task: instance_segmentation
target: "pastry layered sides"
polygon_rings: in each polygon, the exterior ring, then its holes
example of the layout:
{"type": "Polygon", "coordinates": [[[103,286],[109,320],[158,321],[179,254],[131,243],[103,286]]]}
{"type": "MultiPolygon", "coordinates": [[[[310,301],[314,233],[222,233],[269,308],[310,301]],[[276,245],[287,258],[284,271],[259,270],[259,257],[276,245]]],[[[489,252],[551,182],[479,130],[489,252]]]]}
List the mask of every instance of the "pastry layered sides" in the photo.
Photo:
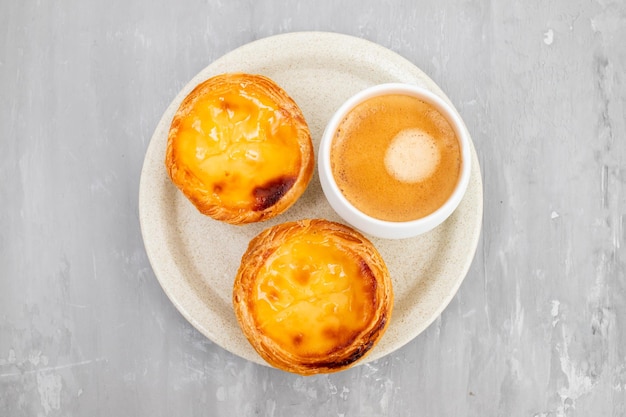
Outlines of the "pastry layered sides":
{"type": "MultiPolygon", "coordinates": [[[[384,260],[370,241],[351,227],[323,219],[305,219],[269,227],[251,240],[237,271],[233,271],[233,306],[239,324],[247,339],[262,358],[274,367],[303,375],[334,372],[348,368],[366,356],[382,337],[389,323],[393,306],[392,283],[384,260]]],[[[165,163],[168,174],[174,184],[201,213],[219,221],[239,225],[268,220],[284,212],[298,200],[311,180],[314,163],[314,151],[308,126],[300,109],[282,88],[265,76],[239,73],[217,75],[199,84],[183,100],[173,118],[168,136],[165,163]]]]}
{"type": "Polygon", "coordinates": [[[309,130],[301,110],[285,91],[269,78],[259,75],[236,73],[215,76],[198,85],[182,102],[172,120],[168,138],[165,164],[171,180],[196,207],[200,212],[217,220],[233,224],[243,224],[267,220],[283,212],[296,202],[311,180],[314,163],[314,153],[309,130]]]}
{"type": "Polygon", "coordinates": [[[236,315],[241,327],[250,343],[266,361],[277,368],[304,375],[333,372],[348,368],[369,353],[377,343],[389,324],[393,303],[392,285],[386,265],[375,247],[362,235],[350,227],[322,219],[314,219],[280,224],[265,230],[251,241],[242,261],[234,283],[233,302],[236,315]]]}

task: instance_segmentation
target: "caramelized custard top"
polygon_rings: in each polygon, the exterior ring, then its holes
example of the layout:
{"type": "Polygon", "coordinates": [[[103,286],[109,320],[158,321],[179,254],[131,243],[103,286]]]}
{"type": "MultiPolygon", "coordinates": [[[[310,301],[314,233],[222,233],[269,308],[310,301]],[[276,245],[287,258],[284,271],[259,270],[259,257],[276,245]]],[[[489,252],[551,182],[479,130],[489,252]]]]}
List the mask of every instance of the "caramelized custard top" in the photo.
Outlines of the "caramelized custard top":
{"type": "Polygon", "coordinates": [[[259,330],[266,334],[284,349],[301,358],[319,358],[339,350],[350,344],[370,323],[376,308],[376,281],[366,262],[345,248],[336,236],[320,234],[306,230],[285,242],[268,258],[258,274],[252,292],[252,299],[258,300],[253,307],[255,320],[259,330]]]}
{"type": "Polygon", "coordinates": [[[301,167],[301,155],[296,124],[292,116],[286,111],[269,95],[254,82],[240,80],[232,75],[218,84],[213,83],[210,88],[200,85],[191,93],[172,123],[172,128],[177,130],[173,157],[204,185],[205,192],[220,205],[233,209],[261,211],[275,204],[292,186],[296,180],[301,167]]]}

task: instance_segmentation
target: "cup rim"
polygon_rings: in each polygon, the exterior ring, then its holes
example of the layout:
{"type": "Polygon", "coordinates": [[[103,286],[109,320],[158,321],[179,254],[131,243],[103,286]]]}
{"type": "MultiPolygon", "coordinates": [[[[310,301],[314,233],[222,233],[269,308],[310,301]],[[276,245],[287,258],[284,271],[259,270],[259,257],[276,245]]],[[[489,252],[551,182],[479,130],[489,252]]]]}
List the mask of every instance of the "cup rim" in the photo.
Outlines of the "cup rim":
{"type": "Polygon", "coordinates": [[[454,107],[441,97],[430,90],[416,85],[400,83],[385,83],[372,86],[358,92],[343,103],[335,112],[327,124],[321,139],[318,154],[318,170],[323,191],[330,205],[341,218],[358,229],[373,236],[390,239],[399,239],[413,237],[428,232],[446,220],[459,205],[467,189],[471,172],[471,155],[469,134],[462,119],[454,107]],[[378,219],[368,215],[359,210],[346,198],[337,185],[332,172],[330,160],[330,154],[336,129],[350,111],[358,105],[371,98],[391,94],[407,95],[418,98],[426,102],[437,109],[448,121],[453,129],[460,145],[461,157],[461,171],[454,190],[445,203],[432,213],[419,219],[404,221],[390,221],[378,219]]]}

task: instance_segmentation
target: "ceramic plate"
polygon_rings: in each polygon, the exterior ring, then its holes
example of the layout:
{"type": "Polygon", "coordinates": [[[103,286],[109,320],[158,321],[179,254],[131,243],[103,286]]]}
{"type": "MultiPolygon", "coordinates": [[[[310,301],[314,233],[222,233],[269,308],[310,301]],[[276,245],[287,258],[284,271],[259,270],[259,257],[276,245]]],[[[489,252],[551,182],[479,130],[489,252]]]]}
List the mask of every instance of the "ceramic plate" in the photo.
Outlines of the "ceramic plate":
{"type": "MultiPolygon", "coordinates": [[[[187,320],[208,338],[228,351],[254,362],[265,364],[248,343],[238,325],[231,304],[232,284],[242,255],[251,239],[264,229],[278,223],[306,218],[323,218],[341,221],[326,201],[317,176],[317,169],[305,193],[287,212],[267,222],[235,227],[201,215],[168,179],[164,163],[168,131],[174,113],[185,96],[199,83],[212,76],[226,72],[244,72],[262,74],[276,81],[300,106],[309,125],[316,151],[326,123],[342,102],[363,88],[384,82],[400,82],[422,85],[449,101],[439,87],[415,65],[393,52],[369,41],[340,34],[307,32],[273,36],[244,45],[212,63],[190,81],[167,108],[155,131],[148,148],[140,180],[139,210],[142,233],[147,253],[157,278],[168,297],[187,320]]],[[[472,145],[472,176],[464,200],[449,219],[431,232],[416,238],[397,240],[371,239],[386,261],[394,283],[395,303],[392,319],[386,333],[365,361],[374,360],[394,351],[414,338],[436,319],[454,296],[469,269],[479,238],[482,214],[482,185],[478,160],[472,145]]]]}

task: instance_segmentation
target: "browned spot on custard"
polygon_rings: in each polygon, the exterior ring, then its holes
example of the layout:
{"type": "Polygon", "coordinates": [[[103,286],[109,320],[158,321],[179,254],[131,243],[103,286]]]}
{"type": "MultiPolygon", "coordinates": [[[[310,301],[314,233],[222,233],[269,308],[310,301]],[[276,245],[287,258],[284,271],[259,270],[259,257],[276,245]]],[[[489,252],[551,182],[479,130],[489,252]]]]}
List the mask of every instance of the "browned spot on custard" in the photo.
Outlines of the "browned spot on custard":
{"type": "Polygon", "coordinates": [[[265,184],[266,185],[256,187],[253,191],[253,195],[255,199],[255,203],[253,207],[253,211],[262,211],[271,207],[279,201],[291,188],[296,181],[295,177],[284,176],[273,180],[265,184]]]}
{"type": "Polygon", "coordinates": [[[343,350],[347,347],[353,343],[359,332],[357,331],[351,331],[347,329],[343,326],[337,327],[327,327],[322,330],[322,335],[328,339],[333,340],[334,344],[333,348],[327,354],[334,354],[343,350]]]}
{"type": "Polygon", "coordinates": [[[322,331],[323,336],[329,339],[337,339],[339,336],[339,331],[337,331],[337,329],[333,327],[325,327],[322,331]]]}
{"type": "Polygon", "coordinates": [[[223,111],[227,111],[231,109],[233,107],[231,103],[229,101],[225,100],[221,100],[220,105],[220,106],[223,111]]]}
{"type": "Polygon", "coordinates": [[[213,191],[215,194],[219,194],[223,191],[224,185],[222,182],[218,182],[213,185],[213,191]]]}
{"type": "Polygon", "coordinates": [[[300,269],[298,270],[297,270],[294,277],[295,281],[304,286],[304,285],[308,284],[308,283],[310,279],[310,272],[305,270],[300,269]]]}
{"type": "Polygon", "coordinates": [[[294,345],[297,346],[301,345],[303,341],[303,334],[301,333],[299,333],[294,336],[293,336],[292,340],[294,345]]]}
{"type": "Polygon", "coordinates": [[[279,298],[279,294],[275,289],[274,291],[273,289],[269,291],[268,296],[269,297],[271,301],[277,301],[279,298]]]}

